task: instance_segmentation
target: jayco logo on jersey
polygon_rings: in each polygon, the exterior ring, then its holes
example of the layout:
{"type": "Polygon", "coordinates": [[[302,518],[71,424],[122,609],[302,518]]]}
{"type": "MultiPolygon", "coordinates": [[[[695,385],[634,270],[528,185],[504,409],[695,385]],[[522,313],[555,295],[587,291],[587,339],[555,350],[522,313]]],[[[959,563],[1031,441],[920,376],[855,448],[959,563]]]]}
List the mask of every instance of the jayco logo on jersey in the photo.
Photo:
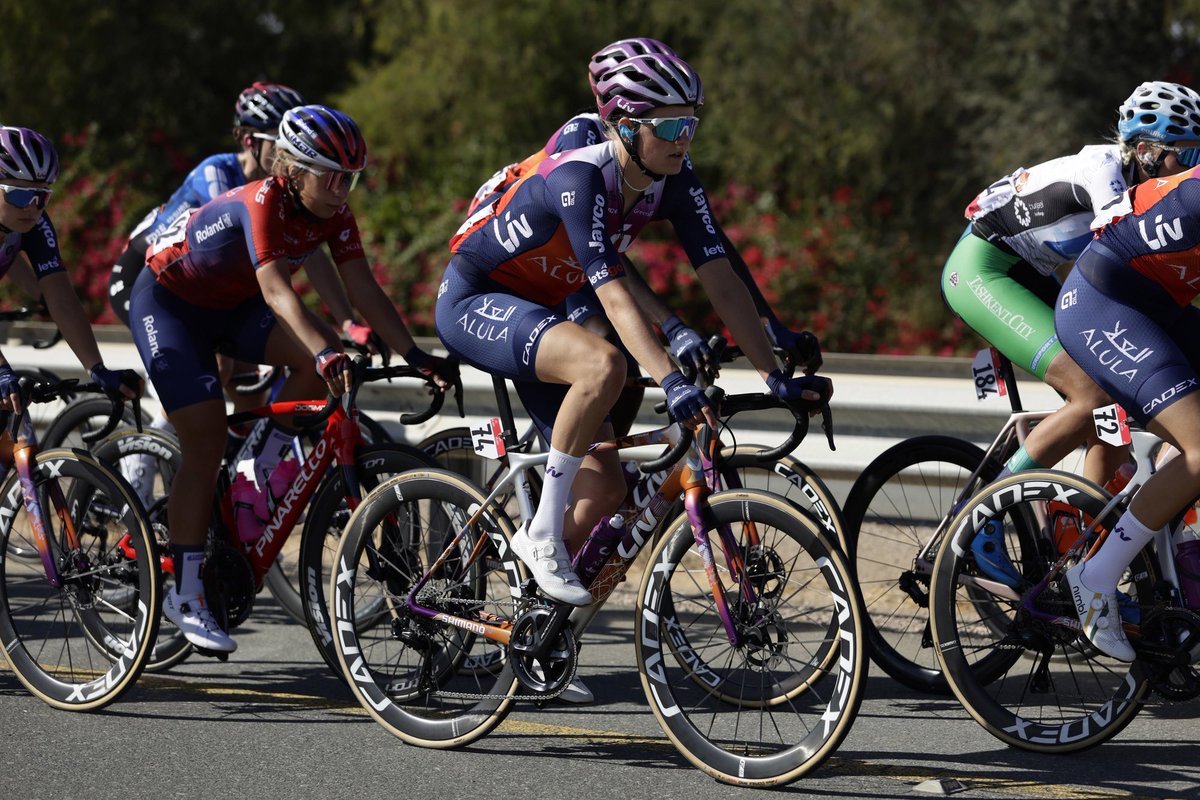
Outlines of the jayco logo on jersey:
{"type": "Polygon", "coordinates": [[[1151,348],[1139,347],[1124,335],[1129,330],[1117,321],[1112,331],[1089,329],[1080,332],[1086,343],[1088,351],[1096,358],[1099,364],[1105,367],[1112,373],[1132,382],[1139,372],[1134,365],[1143,361],[1154,352],[1151,348]]]}
{"type": "Polygon", "coordinates": [[[36,228],[41,232],[47,245],[52,248],[57,248],[57,243],[54,231],[47,218],[44,214],[40,218],[36,228]]]}
{"type": "Polygon", "coordinates": [[[594,204],[592,214],[591,239],[588,243],[588,247],[602,250],[604,246],[605,220],[606,203],[605,198],[602,194],[596,194],[593,199],[594,204]]]}
{"type": "Polygon", "coordinates": [[[707,232],[715,235],[716,232],[712,222],[712,219],[703,189],[698,187],[688,190],[696,206],[694,211],[700,218],[707,232]]]}
{"type": "Polygon", "coordinates": [[[202,242],[220,232],[232,227],[233,224],[231,214],[227,212],[219,217],[216,221],[196,230],[194,236],[197,243],[202,242]]]}
{"type": "Polygon", "coordinates": [[[1151,250],[1158,250],[1168,244],[1167,237],[1174,241],[1179,241],[1183,239],[1182,220],[1177,218],[1165,224],[1162,221],[1164,215],[1158,214],[1154,221],[1154,234],[1152,238],[1146,228],[1146,219],[1139,220],[1138,229],[1141,236],[1151,250]]]}
{"type": "Polygon", "coordinates": [[[499,218],[493,220],[493,230],[497,240],[509,254],[515,253],[518,247],[520,238],[529,238],[532,234],[532,227],[527,220],[523,212],[517,220],[511,220],[511,212],[506,211],[504,215],[507,237],[505,239],[505,233],[501,231],[499,218]]]}

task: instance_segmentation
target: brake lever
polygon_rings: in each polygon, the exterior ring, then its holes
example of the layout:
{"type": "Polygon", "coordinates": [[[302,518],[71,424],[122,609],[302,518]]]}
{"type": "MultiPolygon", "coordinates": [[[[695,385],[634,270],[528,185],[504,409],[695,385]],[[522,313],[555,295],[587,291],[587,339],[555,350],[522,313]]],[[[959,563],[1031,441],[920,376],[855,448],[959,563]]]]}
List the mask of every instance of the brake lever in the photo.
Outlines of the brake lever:
{"type": "Polygon", "coordinates": [[[825,433],[831,451],[836,451],[836,447],[834,441],[832,411],[828,401],[821,403],[822,427],[825,433]]]}
{"type": "Polygon", "coordinates": [[[453,388],[454,390],[454,397],[460,418],[465,418],[465,407],[463,393],[463,386],[461,376],[454,382],[453,388]]]}

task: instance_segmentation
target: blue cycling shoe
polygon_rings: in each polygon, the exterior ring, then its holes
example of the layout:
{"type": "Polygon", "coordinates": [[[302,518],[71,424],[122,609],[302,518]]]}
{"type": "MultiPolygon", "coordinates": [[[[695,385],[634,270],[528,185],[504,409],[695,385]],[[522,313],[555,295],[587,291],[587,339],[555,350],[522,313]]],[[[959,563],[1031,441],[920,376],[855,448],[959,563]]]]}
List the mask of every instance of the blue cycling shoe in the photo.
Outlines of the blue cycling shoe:
{"type": "Polygon", "coordinates": [[[988,577],[1012,588],[1021,586],[1022,578],[1007,554],[1004,539],[1004,529],[1001,521],[992,519],[985,523],[977,532],[972,541],[971,549],[979,569],[988,577]]]}

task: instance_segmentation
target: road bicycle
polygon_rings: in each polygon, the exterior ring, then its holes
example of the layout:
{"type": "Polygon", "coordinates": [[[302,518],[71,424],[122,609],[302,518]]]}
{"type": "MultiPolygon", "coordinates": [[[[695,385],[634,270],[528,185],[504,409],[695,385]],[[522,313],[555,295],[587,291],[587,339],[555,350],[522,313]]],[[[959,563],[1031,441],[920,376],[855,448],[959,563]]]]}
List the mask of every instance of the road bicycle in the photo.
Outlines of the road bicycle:
{"type": "MultiPolygon", "coordinates": [[[[944,435],[926,435],[909,438],[885,450],[864,469],[852,487],[842,511],[847,535],[846,551],[863,596],[866,615],[864,630],[872,660],[893,678],[916,691],[946,692],[948,688],[936,657],[929,621],[929,583],[936,554],[955,511],[981,488],[991,482],[1037,423],[1046,418],[1053,410],[1024,411],[1011,362],[993,348],[982,351],[972,366],[972,378],[979,400],[1007,397],[1012,411],[986,451],[966,440],[944,435]]],[[[1074,470],[1080,463],[1076,455],[1063,464],[1074,470]]]]}
{"type": "MultiPolygon", "coordinates": [[[[533,516],[526,473],[546,462],[547,455],[508,452],[508,469],[488,496],[459,475],[443,470],[421,470],[392,478],[368,495],[350,520],[335,557],[337,568],[330,585],[336,654],[357,697],[377,722],[408,743],[435,748],[457,748],[493,731],[520,699],[543,704],[560,694],[576,674],[581,634],[643,549],[653,549],[638,592],[635,619],[637,664],[646,696],[659,724],[686,759],[720,781],[758,787],[796,780],[823,762],[843,740],[858,710],[867,666],[862,649],[860,603],[839,547],[809,514],[780,497],[749,489],[719,491],[721,446],[707,427],[694,438],[677,424],[592,446],[598,452],[668,442],[669,453],[641,467],[644,474],[621,513],[628,524],[619,541],[601,545],[595,533],[577,556],[581,576],[595,602],[582,609],[543,600],[508,544],[516,525],[494,500],[514,486],[522,520],[533,516]],[[680,493],[686,510],[666,523],[665,534],[654,537],[680,493]]],[[[517,441],[504,380],[494,379],[500,419],[476,434],[476,445],[502,452],[517,441]]],[[[729,410],[781,407],[772,394],[724,397],[712,387],[713,405],[729,410]]],[[[796,446],[807,430],[807,414],[796,409],[793,433],[776,451],[759,454],[765,462],[796,446]]]]}
{"type": "MultiPolygon", "coordinates": [[[[302,613],[321,655],[339,675],[332,647],[324,594],[327,581],[320,562],[326,539],[339,537],[348,513],[368,490],[394,474],[430,465],[418,451],[394,443],[366,444],[355,418],[357,393],[366,382],[395,378],[420,379],[433,389],[429,407],[422,412],[402,415],[405,424],[418,424],[439,413],[445,396],[421,371],[409,366],[370,367],[358,358],[352,363],[353,387],[343,397],[317,401],[280,401],[228,416],[229,425],[240,425],[266,417],[289,418],[290,426],[303,432],[319,432],[308,451],[288,492],[275,503],[261,535],[249,541],[243,540],[237,529],[231,495],[231,480],[228,468],[220,470],[207,542],[203,578],[207,603],[221,627],[232,632],[250,616],[256,596],[303,515],[304,519],[297,556],[302,613]]],[[[191,646],[169,621],[163,622],[159,646],[162,659],[174,658],[179,650],[189,649],[225,661],[229,655],[191,646]]],[[[174,565],[165,550],[161,560],[163,572],[173,573],[174,565]]],[[[165,544],[170,520],[163,519],[156,527],[165,544]]],[[[165,518],[165,497],[160,507],[165,518]]]]}
{"type": "MultiPolygon", "coordinates": [[[[990,733],[1013,747],[1040,752],[1065,753],[1091,748],[1118,734],[1146,704],[1151,691],[1167,702],[1183,702],[1200,696],[1200,608],[1189,608],[1182,598],[1172,534],[1162,530],[1131,564],[1118,587],[1119,617],[1138,657],[1131,665],[1101,654],[1083,634],[1062,572],[1100,545],[1155,465],[1158,440],[1150,433],[1132,432],[1138,469],[1131,483],[1114,497],[1098,486],[1068,473],[1050,470],[1025,471],[996,482],[971,499],[952,521],[934,564],[930,603],[935,649],[951,688],[968,712],[990,733]],[[991,580],[977,569],[969,545],[979,526],[990,522],[1004,524],[1006,544],[1022,579],[1013,585],[991,580]],[[1085,535],[1064,551],[1056,545],[1047,502],[1067,503],[1079,515],[1085,535]]],[[[1187,522],[1183,513],[1168,527],[1172,532],[1187,522]]]]}
{"type": "MultiPolygon", "coordinates": [[[[157,632],[160,601],[156,543],[146,514],[126,482],[91,454],[80,449],[40,449],[29,411],[30,404],[57,402],[84,392],[104,392],[93,384],[78,385],[76,380],[36,383],[24,377],[20,382],[24,410],[3,415],[12,447],[12,463],[0,491],[0,643],[17,678],[33,694],[55,708],[78,711],[97,710],[116,700],[135,682],[147,662],[157,632]]],[[[120,421],[123,402],[111,399],[110,428],[120,421]]]]}

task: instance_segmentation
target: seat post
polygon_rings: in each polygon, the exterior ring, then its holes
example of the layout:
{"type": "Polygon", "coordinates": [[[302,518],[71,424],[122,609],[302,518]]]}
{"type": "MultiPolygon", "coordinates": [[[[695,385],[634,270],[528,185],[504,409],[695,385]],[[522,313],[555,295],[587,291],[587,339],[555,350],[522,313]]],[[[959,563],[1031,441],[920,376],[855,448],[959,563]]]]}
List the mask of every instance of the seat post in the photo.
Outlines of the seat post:
{"type": "Polygon", "coordinates": [[[502,427],[501,433],[506,449],[514,449],[518,448],[519,440],[515,428],[515,423],[506,379],[498,375],[492,375],[498,414],[502,427]]]}

